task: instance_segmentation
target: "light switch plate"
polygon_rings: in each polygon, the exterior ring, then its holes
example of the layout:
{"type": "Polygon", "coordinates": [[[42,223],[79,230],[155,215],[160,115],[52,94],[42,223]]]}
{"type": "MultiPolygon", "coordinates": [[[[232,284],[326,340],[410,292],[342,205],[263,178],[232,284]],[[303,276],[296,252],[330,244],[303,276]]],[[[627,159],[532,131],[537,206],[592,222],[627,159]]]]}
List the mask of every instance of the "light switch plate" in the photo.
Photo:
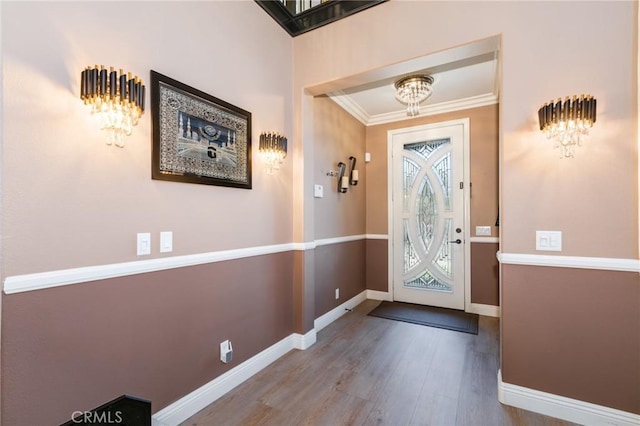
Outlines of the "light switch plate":
{"type": "Polygon", "coordinates": [[[149,255],[151,252],[151,233],[137,233],[137,256],[145,255],[149,255]]]}
{"type": "Polygon", "coordinates": [[[323,198],[323,186],[321,185],[316,184],[315,186],[314,184],[314,197],[317,198],[323,198]]]}
{"type": "Polygon", "coordinates": [[[365,163],[369,163],[371,160],[371,153],[367,152],[365,152],[365,163]]]}
{"type": "Polygon", "coordinates": [[[476,235],[479,236],[490,236],[491,234],[491,226],[476,226],[476,235]]]}
{"type": "Polygon", "coordinates": [[[161,253],[172,252],[172,232],[168,231],[166,232],[161,232],[160,235],[160,251],[161,253]]]}
{"type": "Polygon", "coordinates": [[[536,231],[536,250],[541,251],[562,251],[562,231],[536,231]]]}

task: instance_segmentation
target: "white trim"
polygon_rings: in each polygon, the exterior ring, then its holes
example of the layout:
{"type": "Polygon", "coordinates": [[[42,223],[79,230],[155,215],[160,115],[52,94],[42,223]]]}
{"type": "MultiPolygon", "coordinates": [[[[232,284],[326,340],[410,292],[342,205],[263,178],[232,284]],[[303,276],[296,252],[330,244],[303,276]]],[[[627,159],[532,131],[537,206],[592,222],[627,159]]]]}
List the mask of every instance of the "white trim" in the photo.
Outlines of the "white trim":
{"type": "Polygon", "coordinates": [[[492,237],[476,236],[474,237],[470,237],[469,240],[472,243],[499,243],[499,237],[492,237]]]}
{"type": "Polygon", "coordinates": [[[315,240],[316,247],[320,246],[336,244],[347,242],[362,240],[366,238],[366,235],[362,234],[361,235],[357,235],[337,237],[323,239],[315,240]]]}
{"type": "MultiPolygon", "coordinates": [[[[408,119],[406,109],[399,109],[396,111],[373,115],[368,114],[351,96],[340,90],[327,94],[330,98],[347,112],[359,121],[366,126],[370,126],[400,121],[408,119]]],[[[498,102],[498,96],[492,92],[480,95],[434,104],[421,106],[421,110],[420,117],[446,113],[497,104],[498,102]]]]}
{"type": "Polygon", "coordinates": [[[501,308],[498,306],[483,304],[473,303],[469,303],[466,307],[465,312],[472,313],[485,316],[494,317],[500,318],[501,314],[501,308]]]}
{"type": "Polygon", "coordinates": [[[296,250],[302,250],[307,245],[290,244],[284,244],[253,247],[197,254],[153,259],[70,269],[12,276],[6,278],[4,282],[4,293],[10,294],[99,280],[177,268],[237,259],[296,250]]]}
{"type": "MultiPolygon", "coordinates": [[[[440,114],[497,104],[498,100],[497,96],[491,92],[486,94],[475,96],[464,99],[456,100],[432,105],[420,106],[420,115],[416,118],[440,114]]],[[[367,122],[367,126],[383,124],[404,120],[408,120],[405,109],[399,111],[371,116],[367,122]]]]}
{"type": "Polygon", "coordinates": [[[266,367],[293,349],[306,349],[316,342],[317,332],[331,323],[359,304],[366,300],[367,291],[364,291],[314,321],[315,328],[303,335],[295,333],[285,338],[246,361],[223,374],[159,411],[152,416],[152,426],[173,426],[183,422],[259,372],[266,367]]]}
{"type": "Polygon", "coordinates": [[[137,274],[191,266],[290,251],[301,251],[312,250],[319,246],[341,243],[366,239],[387,239],[387,235],[377,234],[356,235],[324,239],[309,242],[280,244],[219,251],[213,252],[151,259],[136,261],[76,268],[12,276],[5,278],[3,289],[5,294],[11,294],[69,285],[137,274]]]}
{"type": "Polygon", "coordinates": [[[263,351],[199,388],[159,411],[152,416],[152,426],[173,426],[181,423],[209,405],[287,353],[295,347],[296,336],[292,334],[263,351]]]}
{"type": "Polygon", "coordinates": [[[317,242],[313,241],[312,242],[296,243],[292,243],[293,249],[294,250],[298,251],[302,251],[311,250],[316,248],[316,243],[317,242]]]}
{"type": "Polygon", "coordinates": [[[367,299],[367,291],[365,290],[360,293],[332,310],[319,317],[314,320],[314,329],[318,332],[339,318],[343,315],[351,310],[356,306],[363,302],[367,299]]]}
{"type": "Polygon", "coordinates": [[[386,234],[366,234],[366,239],[379,240],[386,240],[390,237],[386,234]]]}
{"type": "Polygon", "coordinates": [[[366,290],[367,293],[366,296],[367,299],[375,300],[388,301],[393,301],[392,294],[389,292],[380,291],[372,290],[366,290]]]}
{"type": "Polygon", "coordinates": [[[312,345],[316,343],[317,339],[317,333],[315,329],[313,329],[303,335],[296,333],[292,334],[293,338],[293,348],[300,350],[305,350],[312,346],[312,345]]]}
{"type": "Polygon", "coordinates": [[[501,370],[498,370],[498,398],[501,403],[575,423],[593,426],[636,426],[640,424],[640,415],[565,397],[519,386],[502,382],[501,370]]]}
{"type": "Polygon", "coordinates": [[[557,256],[530,254],[504,253],[499,253],[498,256],[500,263],[507,264],[558,267],[588,269],[607,270],[631,272],[640,272],[640,260],[632,259],[605,258],[589,257],[567,256],[557,256]]]}
{"type": "MultiPolygon", "coordinates": [[[[348,95],[341,90],[337,90],[339,91],[327,94],[331,99],[343,109],[359,121],[366,126],[371,116],[356,102],[348,95]]],[[[406,111],[405,116],[406,118],[406,111]]]]}
{"type": "MultiPolygon", "coordinates": [[[[470,222],[471,212],[471,192],[470,163],[471,159],[470,154],[470,120],[469,117],[457,120],[462,123],[463,129],[463,156],[464,208],[464,239],[470,243],[464,245],[464,292],[465,290],[464,301],[465,311],[470,310],[471,300],[471,226],[470,222]]],[[[497,103],[497,97],[494,96],[495,103],[497,103]]]]}

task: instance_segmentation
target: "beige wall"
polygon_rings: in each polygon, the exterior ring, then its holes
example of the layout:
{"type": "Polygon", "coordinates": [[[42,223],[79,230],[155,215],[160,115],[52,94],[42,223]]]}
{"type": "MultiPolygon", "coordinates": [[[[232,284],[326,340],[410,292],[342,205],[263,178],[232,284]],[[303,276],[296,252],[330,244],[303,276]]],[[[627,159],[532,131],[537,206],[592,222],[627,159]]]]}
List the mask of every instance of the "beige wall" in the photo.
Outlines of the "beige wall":
{"type": "MultiPolygon", "coordinates": [[[[358,74],[498,34],[502,40],[502,78],[500,118],[503,252],[533,254],[535,229],[563,230],[564,255],[637,258],[637,200],[635,2],[405,2],[392,0],[292,40],[253,2],[146,3],[2,3],[3,116],[2,131],[2,277],[135,260],[135,232],[153,232],[153,258],[158,257],[157,242],[159,231],[174,231],[174,256],[361,233],[386,233],[386,226],[357,224],[332,235],[336,217],[316,220],[312,191],[322,147],[315,147],[313,96],[325,93],[317,87],[350,87],[358,74]],[[254,149],[253,191],[150,180],[150,111],[146,113],[122,151],[108,146],[78,98],[80,69],[94,63],[123,67],[147,79],[151,68],[252,112],[254,141],[263,129],[290,134],[291,152],[278,175],[266,176],[254,149]],[[585,92],[595,93],[599,107],[598,121],[575,160],[561,160],[537,129],[536,108],[552,97],[585,92]],[[554,50],[539,41],[542,34],[553,34],[575,20],[578,4],[581,25],[590,29],[554,38],[554,50]],[[139,20],[122,19],[122,7],[139,20]],[[216,55],[202,55],[203,46],[215,50],[216,55]],[[553,68],[551,79],[543,71],[553,68]]],[[[316,310],[331,307],[324,292],[316,305],[316,256],[328,268],[324,250],[261,257],[236,263],[228,269],[210,265],[2,297],[2,380],[3,420],[10,425],[21,419],[61,423],[76,401],[86,410],[111,398],[111,394],[129,390],[154,399],[154,412],[225,371],[210,358],[217,353],[202,336],[240,335],[239,360],[245,360],[292,331],[305,332],[312,328],[316,310]],[[151,366],[129,353],[134,337],[113,334],[113,321],[133,320],[136,334],[150,333],[151,366]],[[171,365],[172,353],[162,353],[166,335],[190,349],[171,365]],[[89,342],[70,356],[67,344],[77,340],[89,342]],[[34,411],[32,401],[56,395],[34,411]],[[119,376],[104,377],[117,363],[119,376]],[[156,314],[171,308],[171,321],[156,314]],[[77,376],[77,365],[85,366],[86,376],[77,376]],[[115,352],[95,352],[103,344],[115,352]],[[82,322],[72,316],[82,308],[82,322]],[[122,291],[132,297],[120,302],[122,291]],[[219,311],[208,308],[223,301],[219,311]]],[[[507,382],[639,413],[639,382],[633,362],[639,358],[637,294],[638,274],[547,268],[539,275],[526,267],[508,266],[503,277],[503,376],[507,382]],[[581,346],[568,347],[561,335],[582,336],[581,346]],[[545,344],[543,357],[528,342],[545,344]],[[613,347],[603,357],[584,354],[613,347]],[[549,329],[563,332],[546,340],[549,329]],[[608,316],[602,323],[595,314],[601,311],[608,316]]]]}
{"type": "MultiPolygon", "coordinates": [[[[637,258],[637,144],[635,124],[635,99],[634,2],[580,2],[580,21],[589,31],[554,41],[554,50],[540,42],[540,34],[551,34],[575,20],[576,8],[575,2],[412,2],[390,1],[294,39],[294,93],[302,93],[303,88],[344,88],[353,84],[362,73],[499,34],[502,40],[502,80],[501,97],[502,165],[503,251],[511,253],[535,253],[535,230],[563,230],[564,255],[637,258]],[[537,128],[537,107],[554,97],[586,92],[595,94],[598,100],[598,122],[575,159],[561,161],[557,153],[537,128]],[[541,78],[541,67],[553,67],[553,78],[541,78]],[[420,28],[420,37],[414,36],[415,28],[420,28]]],[[[299,120],[296,127],[297,137],[306,132],[299,120]]],[[[304,106],[301,98],[294,97],[296,108],[304,106]]]]}
{"type": "MultiPolygon", "coordinates": [[[[267,175],[257,154],[257,135],[266,129],[292,134],[292,39],[254,2],[103,2],[2,2],[2,170],[1,261],[2,279],[19,275],[291,242],[293,238],[292,215],[292,160],[290,156],[276,175],[267,175]],[[151,180],[151,153],[150,68],[253,113],[253,190],[247,190],[151,180]],[[105,146],[105,138],[79,98],[79,71],[92,64],[121,67],[141,77],[147,87],[147,110],[123,149],[105,146]],[[137,257],[135,253],[136,232],[152,232],[152,256],[137,257]],[[173,253],[159,254],[159,231],[173,231],[173,253]]],[[[292,253],[283,253],[2,296],[2,419],[4,424],[59,424],[70,419],[73,410],[89,410],[126,392],[152,400],[154,413],[291,334],[305,309],[292,275],[305,265],[292,253]],[[229,337],[234,343],[234,363],[226,365],[219,362],[219,343],[229,337]]]]}
{"type": "Polygon", "coordinates": [[[315,216],[315,222],[314,231],[315,239],[319,239],[355,235],[361,235],[365,233],[365,197],[367,189],[366,170],[364,161],[365,143],[365,126],[326,96],[314,98],[314,154],[313,158],[314,174],[314,183],[323,185],[324,198],[314,198],[315,216]],[[330,170],[337,171],[338,162],[346,163],[345,176],[349,174],[350,167],[349,156],[354,156],[356,160],[356,167],[359,171],[359,181],[357,185],[349,187],[346,193],[338,193],[337,188],[338,178],[325,175],[330,170]]]}
{"type": "MultiPolygon", "coordinates": [[[[314,153],[313,157],[314,183],[323,185],[323,198],[314,198],[314,235],[316,240],[338,237],[361,235],[365,234],[365,214],[366,174],[364,169],[365,129],[363,125],[329,98],[325,96],[315,97],[313,102],[314,120],[314,153]],[[357,157],[356,167],[359,171],[359,183],[349,187],[346,193],[339,193],[337,189],[338,178],[325,175],[330,170],[337,170],[337,164],[341,161],[346,164],[345,174],[349,176],[349,156],[357,157]]],[[[306,282],[307,286],[314,286],[314,320],[365,290],[365,240],[360,240],[319,246],[314,251],[314,269],[313,284],[306,282]],[[334,298],[336,288],[340,291],[339,299],[334,298]]]]}
{"type": "Polygon", "coordinates": [[[195,2],[186,7],[178,2],[135,2],[43,3],[9,2],[2,5],[3,114],[2,277],[22,274],[137,260],[135,249],[136,232],[152,232],[152,257],[167,256],[159,254],[159,231],[173,231],[175,256],[292,241],[292,218],[291,159],[287,159],[277,175],[267,176],[257,154],[257,137],[261,131],[272,130],[291,135],[292,95],[292,39],[260,8],[250,2],[195,2]],[[253,113],[253,191],[151,180],[151,123],[149,73],[150,68],[253,113]],[[147,110],[123,149],[105,146],[105,137],[79,99],[80,70],[91,64],[121,67],[140,76],[147,86],[147,110]]]}
{"type": "Polygon", "coordinates": [[[475,225],[492,226],[492,236],[497,237],[500,230],[494,226],[498,210],[498,104],[483,107],[404,120],[398,122],[366,127],[366,150],[372,154],[372,161],[366,165],[369,185],[367,185],[367,234],[388,234],[388,169],[388,148],[388,132],[392,130],[464,118],[469,118],[469,131],[470,179],[473,187],[470,210],[471,236],[475,236],[475,225]]]}
{"type": "MultiPolygon", "coordinates": [[[[632,259],[638,259],[638,190],[636,84],[637,59],[636,44],[636,2],[477,2],[389,1],[340,21],[294,38],[294,111],[301,111],[295,116],[294,130],[304,156],[294,168],[296,198],[304,205],[311,199],[312,180],[304,168],[312,162],[313,140],[308,137],[312,112],[308,97],[373,81],[383,68],[499,34],[501,41],[500,117],[499,122],[501,185],[501,251],[516,254],[535,254],[535,230],[558,230],[563,232],[563,251],[558,255],[632,259]],[[562,160],[538,129],[537,108],[551,98],[581,93],[593,93],[598,101],[598,121],[573,160],[562,160]],[[547,43],[544,34],[556,34],[577,18],[585,31],[567,31],[547,43]]],[[[607,357],[592,357],[568,347],[559,338],[544,348],[563,357],[546,357],[538,363],[529,351],[508,351],[526,338],[519,324],[535,324],[553,303],[554,291],[543,283],[560,281],[566,274],[598,280],[601,271],[580,272],[564,268],[546,268],[544,277],[529,276],[525,269],[515,266],[511,273],[502,277],[502,289],[510,290],[509,297],[503,297],[502,313],[503,377],[509,383],[636,412],[640,409],[629,401],[636,397],[640,382],[628,360],[640,358],[640,349],[634,345],[625,353],[608,351],[607,357]],[[617,362],[630,374],[625,390],[608,380],[600,381],[599,371],[617,362]],[[581,369],[564,369],[565,385],[559,384],[555,373],[574,357],[581,363],[581,369]],[[604,388],[586,395],[582,390],[592,377],[604,388]],[[531,297],[538,301],[534,310],[518,311],[518,306],[530,306],[531,297]],[[517,366],[530,366],[526,375],[518,374],[517,366]]],[[[640,286],[638,274],[621,277],[615,273],[600,283],[606,291],[594,293],[592,286],[581,286],[576,279],[563,289],[569,296],[562,299],[568,307],[575,300],[587,300],[594,306],[620,306],[615,317],[607,324],[620,330],[620,341],[637,339],[637,331],[620,323],[638,317],[637,307],[626,304],[631,293],[640,286]],[[615,285],[610,280],[623,280],[625,284],[615,285]]],[[[590,327],[585,346],[607,348],[610,334],[600,327],[590,327]]],[[[584,325],[557,314],[553,326],[569,333],[580,333],[584,325]]],[[[367,221],[367,233],[386,233],[386,221],[378,218],[367,221]]],[[[298,209],[294,223],[298,234],[303,235],[306,210],[298,209]]],[[[368,168],[368,184],[371,189],[377,184],[368,168]]]]}

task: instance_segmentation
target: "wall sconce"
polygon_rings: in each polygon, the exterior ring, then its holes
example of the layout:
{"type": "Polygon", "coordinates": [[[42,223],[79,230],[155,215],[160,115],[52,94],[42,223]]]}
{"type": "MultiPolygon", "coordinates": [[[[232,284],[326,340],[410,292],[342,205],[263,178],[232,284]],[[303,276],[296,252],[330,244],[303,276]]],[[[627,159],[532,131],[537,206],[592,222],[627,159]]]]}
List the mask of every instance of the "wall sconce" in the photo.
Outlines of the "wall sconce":
{"type": "Polygon", "coordinates": [[[287,138],[283,135],[273,132],[264,132],[260,134],[259,148],[259,152],[263,159],[266,165],[268,174],[273,174],[273,170],[278,170],[280,165],[287,155],[287,138]]]}
{"type": "Polygon", "coordinates": [[[353,155],[349,157],[350,163],[350,176],[349,183],[354,186],[357,185],[359,179],[359,175],[358,171],[355,167],[356,163],[356,159],[353,155]]]}
{"type": "Polygon", "coordinates": [[[339,162],[338,165],[339,170],[338,181],[338,192],[341,193],[346,193],[349,185],[349,179],[345,174],[346,168],[346,164],[342,162],[339,162]]]}
{"type": "Polygon", "coordinates": [[[107,145],[114,144],[119,147],[124,147],[123,136],[131,134],[133,128],[137,123],[144,111],[145,95],[145,87],[137,76],[132,77],[130,73],[126,74],[120,69],[119,76],[112,66],[108,72],[103,65],[99,67],[97,65],[93,68],[88,67],[81,72],[81,98],[85,104],[91,106],[91,113],[99,117],[102,129],[108,131],[107,145]]]}
{"type": "Polygon", "coordinates": [[[576,146],[580,146],[580,135],[588,135],[588,129],[592,127],[596,120],[596,99],[589,95],[582,95],[578,98],[574,95],[572,98],[566,97],[563,103],[560,97],[555,104],[551,101],[541,107],[538,111],[540,130],[544,132],[549,139],[554,138],[556,142],[556,148],[562,147],[562,157],[574,157],[576,146]]]}
{"type": "Polygon", "coordinates": [[[338,178],[337,187],[339,193],[346,193],[349,185],[349,177],[345,176],[346,168],[346,164],[342,162],[338,162],[338,171],[330,170],[326,172],[326,176],[336,177],[338,178]]]}

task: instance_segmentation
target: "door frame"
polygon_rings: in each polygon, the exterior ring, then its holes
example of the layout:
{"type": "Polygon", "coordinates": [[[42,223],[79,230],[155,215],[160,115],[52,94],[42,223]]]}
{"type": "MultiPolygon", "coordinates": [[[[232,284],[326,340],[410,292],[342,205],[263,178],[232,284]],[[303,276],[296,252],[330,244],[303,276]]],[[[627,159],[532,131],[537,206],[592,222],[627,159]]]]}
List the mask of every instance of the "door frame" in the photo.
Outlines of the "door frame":
{"type": "Polygon", "coordinates": [[[444,127],[461,125],[463,129],[463,192],[464,204],[463,215],[464,231],[463,235],[464,241],[464,308],[466,312],[470,311],[471,299],[471,268],[470,259],[471,245],[470,238],[471,234],[470,225],[470,158],[469,133],[470,119],[464,118],[395,129],[387,131],[387,176],[388,236],[388,293],[391,300],[395,300],[393,283],[394,277],[393,245],[395,236],[394,232],[393,183],[393,138],[397,135],[422,131],[427,131],[444,127]]]}

